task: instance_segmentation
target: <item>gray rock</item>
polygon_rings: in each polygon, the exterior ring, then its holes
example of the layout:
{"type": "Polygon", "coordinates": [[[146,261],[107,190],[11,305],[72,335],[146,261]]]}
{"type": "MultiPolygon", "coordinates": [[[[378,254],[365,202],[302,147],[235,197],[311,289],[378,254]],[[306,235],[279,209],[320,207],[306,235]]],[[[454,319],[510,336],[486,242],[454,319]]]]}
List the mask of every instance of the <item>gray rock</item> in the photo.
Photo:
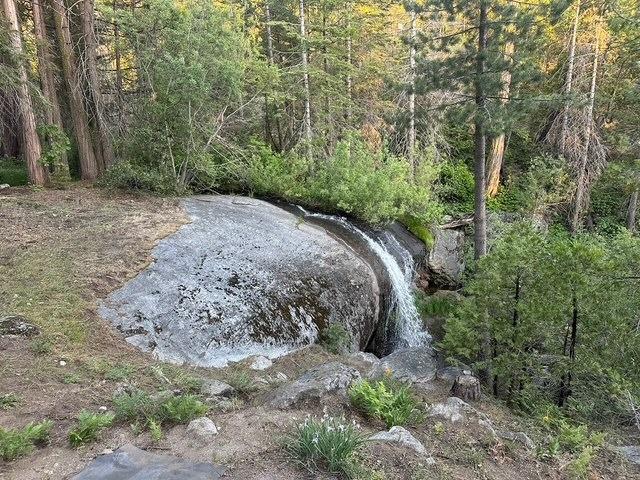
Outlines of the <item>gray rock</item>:
{"type": "Polygon", "coordinates": [[[613,447],[614,451],[615,451],[621,455],[628,461],[636,465],[640,465],[640,446],[636,445],[631,445],[627,446],[613,447]]]}
{"type": "Polygon", "coordinates": [[[465,266],[464,259],[464,231],[457,229],[435,229],[435,235],[434,244],[427,258],[427,265],[430,279],[432,284],[439,287],[457,287],[460,283],[463,271],[465,266]]]}
{"type": "Polygon", "coordinates": [[[533,450],[537,447],[535,444],[527,434],[523,432],[502,431],[498,431],[497,436],[502,439],[505,439],[510,441],[519,443],[523,445],[528,449],[533,450]]]}
{"type": "Polygon", "coordinates": [[[167,401],[175,396],[174,391],[170,390],[161,390],[150,395],[150,400],[155,403],[158,404],[163,403],[167,401]]]}
{"type": "Polygon", "coordinates": [[[380,359],[373,354],[368,352],[359,351],[350,354],[349,357],[368,366],[369,367],[373,367],[379,363],[380,359]]]}
{"type": "Polygon", "coordinates": [[[261,371],[270,368],[273,364],[272,360],[266,357],[262,356],[256,356],[251,363],[250,366],[251,369],[261,371]]]}
{"type": "Polygon", "coordinates": [[[29,337],[39,334],[40,331],[38,327],[28,322],[25,317],[18,315],[11,315],[0,318],[0,335],[17,335],[29,337]]]}
{"type": "Polygon", "coordinates": [[[81,472],[73,477],[71,480],[220,480],[226,468],[208,463],[198,463],[185,460],[178,457],[147,452],[139,449],[129,444],[123,446],[112,453],[97,457],[81,472]]]}
{"type": "Polygon", "coordinates": [[[423,444],[419,441],[407,430],[400,426],[394,426],[388,431],[381,431],[369,437],[369,441],[374,441],[395,443],[413,450],[420,455],[427,456],[428,454],[426,449],[423,444]]]}
{"type": "Polygon", "coordinates": [[[201,417],[193,420],[188,424],[186,431],[187,437],[202,444],[208,443],[212,438],[218,434],[218,429],[212,420],[207,417],[201,417]]]}
{"type": "Polygon", "coordinates": [[[392,378],[399,381],[414,384],[418,386],[427,384],[436,378],[436,361],[434,349],[425,346],[402,349],[398,350],[387,356],[382,358],[375,366],[369,376],[371,378],[378,379],[388,375],[392,378]]]}
{"type": "Polygon", "coordinates": [[[461,421],[466,418],[466,414],[476,410],[468,404],[462,400],[456,397],[450,397],[443,403],[437,403],[432,405],[428,413],[430,417],[441,417],[453,423],[461,421]]]}
{"type": "Polygon", "coordinates": [[[381,288],[366,249],[354,249],[325,229],[270,203],[256,199],[231,196],[195,196],[182,201],[192,221],[161,241],[153,251],[154,262],[145,270],[107,298],[99,307],[99,313],[115,325],[130,343],[162,360],[208,367],[221,367],[257,354],[274,358],[316,341],[319,324],[343,324],[353,338],[353,350],[365,347],[375,330],[381,309],[381,288]]]}
{"type": "Polygon", "coordinates": [[[438,369],[436,373],[436,378],[443,381],[450,382],[454,382],[457,377],[463,373],[463,369],[459,367],[450,366],[446,366],[438,369]]]}
{"type": "Polygon", "coordinates": [[[213,380],[205,380],[202,385],[201,390],[202,395],[212,396],[231,397],[236,394],[236,390],[230,385],[224,382],[215,379],[213,380]]]}
{"type": "Polygon", "coordinates": [[[4,184],[0,184],[0,190],[10,188],[10,185],[5,183],[4,184]]]}
{"type": "Polygon", "coordinates": [[[287,383],[279,387],[270,394],[267,399],[267,405],[271,407],[284,409],[304,402],[316,400],[331,392],[340,392],[344,393],[349,385],[355,380],[360,378],[359,372],[355,369],[338,362],[331,362],[326,364],[315,367],[303,374],[300,378],[295,381],[287,383]]]}

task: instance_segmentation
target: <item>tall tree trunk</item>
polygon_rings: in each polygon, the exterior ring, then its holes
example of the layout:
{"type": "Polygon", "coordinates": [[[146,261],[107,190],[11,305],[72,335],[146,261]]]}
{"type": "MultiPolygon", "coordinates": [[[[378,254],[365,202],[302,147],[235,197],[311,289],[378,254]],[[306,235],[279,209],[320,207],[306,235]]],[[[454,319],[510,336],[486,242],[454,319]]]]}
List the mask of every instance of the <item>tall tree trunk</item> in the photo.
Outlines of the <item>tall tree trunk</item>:
{"type": "Polygon", "coordinates": [[[55,24],[59,46],[63,73],[68,90],[72,112],[71,113],[79,155],[81,178],[85,180],[95,180],[98,175],[98,166],[90,133],[89,124],[82,96],[82,91],[77,78],[75,57],[67,12],[64,0],[51,0],[53,5],[55,24]]]}
{"type": "Polygon", "coordinates": [[[312,145],[311,144],[312,139],[311,118],[310,96],[309,73],[307,35],[305,21],[305,5],[304,0],[300,0],[300,33],[301,51],[303,74],[304,104],[303,133],[306,144],[307,156],[310,157],[312,145]]]}
{"type": "Polygon", "coordinates": [[[104,171],[114,163],[114,156],[112,143],[105,120],[104,114],[105,110],[101,92],[100,81],[98,74],[97,61],[97,42],[95,30],[95,9],[94,0],[84,0],[83,9],[83,30],[85,51],[84,51],[90,95],[94,110],[95,123],[99,139],[101,163],[98,167],[100,171],[104,171]]]}
{"type": "Polygon", "coordinates": [[[564,90],[565,98],[561,128],[559,149],[561,154],[564,154],[565,150],[565,142],[568,125],[570,100],[569,97],[572,92],[572,86],[574,73],[575,55],[580,14],[581,4],[581,0],[578,0],[576,4],[576,8],[570,41],[568,59],[568,63],[564,90]]]}
{"type": "Polygon", "coordinates": [[[37,131],[32,99],[29,91],[27,71],[22,59],[23,47],[18,16],[14,0],[2,0],[3,8],[9,29],[10,45],[17,58],[17,67],[20,84],[17,89],[18,108],[21,120],[23,137],[23,155],[28,169],[29,181],[36,185],[44,185],[48,179],[47,172],[39,162],[41,155],[41,146],[37,131]]]}
{"type": "MultiPolygon", "coordinates": [[[[492,198],[497,195],[500,183],[500,175],[502,168],[505,150],[506,140],[506,132],[501,132],[498,136],[493,139],[491,145],[488,162],[487,185],[487,197],[492,198]]],[[[511,67],[515,50],[515,45],[513,41],[509,41],[505,43],[504,52],[504,56],[507,63],[507,68],[501,73],[501,81],[502,87],[500,93],[500,101],[503,107],[507,104],[510,94],[512,78],[511,67]]]]}
{"type": "Polygon", "coordinates": [[[409,93],[409,120],[408,143],[408,153],[412,172],[415,176],[416,164],[415,156],[416,138],[416,131],[415,108],[416,97],[415,93],[416,83],[416,26],[417,14],[415,8],[412,4],[410,12],[410,45],[409,66],[410,70],[409,93]]]}
{"type": "Polygon", "coordinates": [[[579,230],[586,196],[588,192],[587,178],[587,168],[591,138],[593,132],[594,118],[594,109],[598,70],[600,47],[600,37],[599,33],[600,27],[600,20],[598,20],[596,26],[596,33],[593,64],[592,68],[590,89],[587,108],[585,136],[584,146],[578,170],[578,177],[571,222],[571,230],[574,234],[579,230]]]}
{"type": "Polygon", "coordinates": [[[637,208],[638,204],[639,191],[637,188],[631,195],[629,200],[629,204],[627,212],[627,226],[628,230],[634,233],[636,229],[637,208]]]}
{"type": "MultiPolygon", "coordinates": [[[[116,99],[118,110],[119,123],[122,123],[122,119],[124,107],[123,98],[123,84],[122,63],[122,59],[120,41],[120,29],[117,20],[114,24],[114,47],[115,69],[115,77],[116,99]]],[[[113,0],[113,12],[116,13],[117,9],[117,0],[113,0]]]]}
{"type": "MultiPolygon", "coordinates": [[[[38,70],[40,78],[42,92],[48,104],[46,110],[46,118],[47,124],[57,126],[62,132],[64,129],[59,100],[56,88],[53,67],[53,62],[44,16],[43,4],[44,0],[33,0],[32,10],[34,26],[34,31],[37,44],[38,64],[38,70]]],[[[63,152],[54,167],[54,171],[64,177],[68,177],[69,173],[69,166],[66,152],[63,152]]]]}
{"type": "Polygon", "coordinates": [[[476,61],[475,96],[476,109],[475,116],[474,149],[475,206],[474,211],[474,247],[475,258],[478,259],[486,254],[487,250],[486,239],[487,239],[486,224],[485,166],[486,148],[486,136],[483,116],[486,103],[486,94],[484,88],[484,78],[486,58],[488,13],[487,0],[480,0],[478,46],[476,61]]]}

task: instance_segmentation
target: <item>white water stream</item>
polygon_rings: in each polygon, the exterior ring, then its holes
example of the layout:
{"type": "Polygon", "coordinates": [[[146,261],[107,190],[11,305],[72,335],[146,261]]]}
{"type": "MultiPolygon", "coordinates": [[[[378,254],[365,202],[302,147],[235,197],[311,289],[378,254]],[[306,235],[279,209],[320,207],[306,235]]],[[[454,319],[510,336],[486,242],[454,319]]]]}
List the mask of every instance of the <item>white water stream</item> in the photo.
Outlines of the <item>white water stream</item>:
{"type": "Polygon", "coordinates": [[[364,239],[369,247],[378,257],[385,267],[391,283],[393,297],[389,315],[395,315],[395,324],[397,339],[397,347],[414,347],[427,344],[432,338],[423,327],[421,319],[416,307],[413,292],[412,282],[415,273],[413,257],[398,241],[394,236],[387,232],[383,233],[386,243],[379,239],[374,239],[342,217],[309,212],[302,207],[298,207],[306,217],[318,218],[330,221],[338,224],[349,231],[358,235],[364,239]],[[402,267],[390,249],[396,252],[402,259],[402,267]]]}

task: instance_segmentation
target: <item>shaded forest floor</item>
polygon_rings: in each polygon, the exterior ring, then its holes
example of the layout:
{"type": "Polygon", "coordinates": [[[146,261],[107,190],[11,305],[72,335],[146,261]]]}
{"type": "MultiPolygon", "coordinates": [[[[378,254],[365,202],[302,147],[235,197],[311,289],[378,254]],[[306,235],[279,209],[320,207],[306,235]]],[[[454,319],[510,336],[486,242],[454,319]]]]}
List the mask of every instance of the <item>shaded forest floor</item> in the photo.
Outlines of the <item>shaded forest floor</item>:
{"type": "MultiPolygon", "coordinates": [[[[0,428],[20,427],[32,421],[51,419],[54,423],[51,444],[13,462],[0,462],[0,480],[67,479],[105,449],[114,449],[126,443],[202,461],[212,461],[230,467],[225,479],[273,479],[328,478],[301,470],[283,453],[282,440],[288,429],[307,415],[322,415],[323,409],[320,405],[286,411],[270,410],[263,407],[262,398],[278,384],[278,372],[293,379],[312,366],[337,359],[365,371],[367,367],[350,358],[337,358],[316,345],[279,360],[266,372],[254,372],[241,363],[227,369],[199,369],[163,364],[134,349],[112,328],[96,315],[97,302],[148,265],[153,245],[188,221],[177,200],[119,194],[78,186],[65,190],[38,190],[15,188],[0,191],[0,316],[19,313],[41,328],[41,334],[32,338],[0,336],[0,394],[14,394],[19,401],[11,409],[0,409],[0,428]],[[104,432],[98,442],[75,450],[68,445],[67,434],[81,409],[96,411],[103,406],[110,408],[114,391],[126,383],[151,391],[182,388],[195,379],[219,379],[236,385],[240,376],[250,387],[226,407],[212,406],[209,414],[221,432],[210,445],[194,448],[185,435],[185,425],[166,429],[163,440],[153,441],[148,432],[136,435],[130,426],[121,424],[104,432]]],[[[566,459],[542,460],[533,452],[516,443],[491,441],[483,432],[465,423],[450,426],[429,418],[409,428],[436,460],[436,465],[427,465],[409,451],[382,445],[369,445],[363,454],[363,463],[380,474],[379,479],[510,479],[567,478],[566,459]]],[[[487,398],[475,406],[491,418],[495,425],[508,430],[527,431],[537,444],[543,434],[499,404],[487,398]]],[[[639,478],[623,460],[604,448],[594,462],[590,478],[639,478]]],[[[364,419],[337,397],[324,403],[324,412],[359,421],[367,433],[385,429],[383,424],[364,419]]],[[[432,390],[420,394],[426,404],[446,400],[449,384],[434,382],[432,390]]]]}

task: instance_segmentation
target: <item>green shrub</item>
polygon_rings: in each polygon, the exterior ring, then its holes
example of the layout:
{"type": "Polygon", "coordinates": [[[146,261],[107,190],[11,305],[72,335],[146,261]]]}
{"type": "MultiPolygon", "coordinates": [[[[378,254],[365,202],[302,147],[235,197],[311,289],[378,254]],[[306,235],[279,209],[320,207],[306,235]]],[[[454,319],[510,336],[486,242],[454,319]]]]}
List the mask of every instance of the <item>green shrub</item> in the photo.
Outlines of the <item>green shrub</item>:
{"type": "Polygon", "coordinates": [[[296,426],[293,433],[286,440],[286,450],[295,460],[310,470],[323,470],[333,473],[342,473],[348,475],[355,469],[356,464],[354,456],[364,443],[366,439],[359,433],[356,425],[347,423],[344,418],[340,419],[331,417],[325,415],[321,420],[307,418],[303,423],[296,426]]]}
{"type": "Polygon", "coordinates": [[[116,414],[116,419],[154,428],[151,424],[182,424],[205,414],[209,408],[194,395],[186,394],[166,397],[159,395],[157,399],[142,391],[136,391],[131,393],[124,393],[116,396],[113,401],[116,414]]]}
{"type": "Polygon", "coordinates": [[[21,402],[21,398],[17,395],[13,393],[9,393],[0,395],[0,410],[7,410],[15,407],[21,402]]]}
{"type": "Polygon", "coordinates": [[[188,394],[172,397],[160,404],[159,413],[158,418],[169,423],[183,424],[203,415],[207,412],[208,407],[201,402],[196,396],[188,394]]]}
{"type": "Polygon", "coordinates": [[[446,317],[455,311],[458,304],[453,298],[442,296],[430,296],[420,292],[416,296],[416,305],[422,316],[433,317],[433,316],[442,317],[446,317]]]}
{"type": "Polygon", "coordinates": [[[243,370],[232,372],[228,375],[226,379],[227,383],[233,387],[240,395],[247,396],[256,391],[258,387],[252,378],[247,372],[243,370]]]}
{"type": "Polygon", "coordinates": [[[30,342],[30,349],[34,354],[39,355],[45,355],[51,353],[53,349],[53,343],[50,339],[46,337],[40,336],[30,342]]]}
{"type": "Polygon", "coordinates": [[[344,354],[348,352],[352,342],[351,336],[344,326],[341,324],[331,324],[320,332],[319,341],[322,346],[329,352],[335,354],[344,354]]]}
{"type": "Polygon", "coordinates": [[[447,213],[454,214],[463,214],[473,212],[474,200],[474,191],[475,185],[473,173],[465,163],[461,162],[446,161],[441,165],[439,174],[437,190],[438,197],[446,206],[447,213]]]}
{"type": "Polygon", "coordinates": [[[6,157],[2,157],[0,160],[0,184],[8,184],[12,186],[28,185],[28,173],[25,164],[16,159],[6,157]]]}
{"type": "Polygon", "coordinates": [[[403,426],[418,419],[420,415],[418,408],[418,403],[409,387],[401,385],[394,385],[387,379],[373,383],[366,380],[357,382],[351,386],[348,393],[351,403],[362,412],[371,417],[383,420],[388,428],[395,426],[403,426]]]}
{"type": "Polygon", "coordinates": [[[177,191],[176,184],[168,174],[163,173],[160,169],[139,165],[135,163],[126,161],[121,161],[116,163],[108,169],[104,176],[99,180],[99,184],[105,188],[148,191],[161,194],[182,193],[177,191]]]}
{"type": "Polygon", "coordinates": [[[36,445],[46,444],[49,440],[50,432],[53,426],[52,421],[46,420],[39,423],[30,423],[22,429],[14,429],[6,430],[0,427],[0,457],[5,461],[12,461],[31,452],[36,445]]]}
{"type": "Polygon", "coordinates": [[[110,427],[113,423],[115,415],[111,413],[94,413],[84,410],[78,415],[77,424],[69,433],[69,441],[72,446],[77,447],[97,440],[99,433],[103,430],[110,427]]]}

